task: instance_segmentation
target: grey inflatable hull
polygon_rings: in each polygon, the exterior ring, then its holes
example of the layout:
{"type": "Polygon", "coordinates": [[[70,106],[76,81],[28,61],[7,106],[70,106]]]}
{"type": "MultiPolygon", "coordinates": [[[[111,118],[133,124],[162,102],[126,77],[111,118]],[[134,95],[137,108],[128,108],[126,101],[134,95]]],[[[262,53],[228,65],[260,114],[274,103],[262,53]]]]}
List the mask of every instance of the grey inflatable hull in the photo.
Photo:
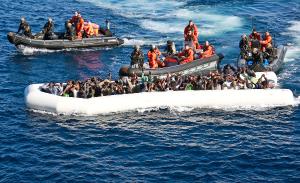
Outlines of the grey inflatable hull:
{"type": "Polygon", "coordinates": [[[11,32],[7,34],[7,37],[10,43],[14,44],[16,46],[22,45],[35,48],[42,49],[47,49],[56,50],[72,48],[81,48],[102,47],[108,47],[117,46],[123,44],[124,42],[123,40],[116,37],[102,36],[95,37],[91,38],[85,38],[76,40],[60,39],[51,40],[33,39],[14,33],[11,32]]]}
{"type": "Polygon", "coordinates": [[[140,77],[143,73],[147,76],[149,75],[156,76],[165,76],[168,74],[178,74],[182,75],[199,74],[206,74],[212,71],[218,70],[220,65],[221,60],[225,57],[221,54],[217,54],[209,58],[195,60],[192,62],[180,65],[155,69],[151,69],[147,68],[142,70],[143,69],[132,68],[129,66],[124,66],[120,68],[119,75],[122,76],[131,76],[136,75],[140,77]]]}
{"type": "MultiPolygon", "coordinates": [[[[275,54],[276,56],[274,60],[272,60],[272,63],[265,67],[261,65],[257,65],[252,69],[256,72],[272,71],[276,73],[278,73],[282,67],[284,63],[284,59],[287,51],[287,47],[281,45],[276,48],[275,49],[275,54]]],[[[239,57],[237,65],[239,67],[245,66],[246,64],[246,60],[245,60],[240,57],[239,57]]]]}

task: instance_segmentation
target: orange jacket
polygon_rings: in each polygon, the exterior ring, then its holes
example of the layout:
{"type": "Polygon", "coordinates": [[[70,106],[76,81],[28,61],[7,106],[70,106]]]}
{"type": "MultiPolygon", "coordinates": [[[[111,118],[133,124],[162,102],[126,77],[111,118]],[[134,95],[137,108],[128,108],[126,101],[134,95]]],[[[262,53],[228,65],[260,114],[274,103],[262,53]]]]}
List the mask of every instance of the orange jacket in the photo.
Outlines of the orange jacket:
{"type": "Polygon", "coordinates": [[[270,35],[266,36],[266,37],[263,41],[259,42],[263,45],[261,46],[266,46],[270,43],[272,43],[272,39],[271,35],[270,35]]]}
{"type": "Polygon", "coordinates": [[[181,63],[182,64],[186,63],[191,62],[194,60],[194,52],[192,48],[187,49],[189,50],[184,50],[184,51],[178,54],[178,56],[182,57],[183,56],[185,57],[181,63]]]}
{"type": "Polygon", "coordinates": [[[205,48],[203,54],[202,52],[201,58],[206,58],[211,57],[214,53],[213,47],[210,45],[209,46],[205,48]]]}
{"type": "Polygon", "coordinates": [[[197,40],[198,42],[198,29],[196,25],[195,24],[192,26],[187,25],[184,30],[184,36],[185,40],[187,37],[188,31],[190,31],[191,29],[193,36],[194,34],[195,42],[197,40]]]}
{"type": "Polygon", "coordinates": [[[81,32],[83,29],[84,23],[84,19],[82,17],[78,17],[77,21],[75,23],[75,28],[76,32],[81,32]]]}
{"type": "Polygon", "coordinates": [[[87,34],[87,35],[91,36],[94,35],[94,30],[93,25],[88,23],[84,23],[83,31],[84,29],[85,31],[87,34]]]}
{"type": "Polygon", "coordinates": [[[149,50],[147,54],[150,68],[158,68],[157,59],[157,54],[154,49],[154,51],[149,50]]]}

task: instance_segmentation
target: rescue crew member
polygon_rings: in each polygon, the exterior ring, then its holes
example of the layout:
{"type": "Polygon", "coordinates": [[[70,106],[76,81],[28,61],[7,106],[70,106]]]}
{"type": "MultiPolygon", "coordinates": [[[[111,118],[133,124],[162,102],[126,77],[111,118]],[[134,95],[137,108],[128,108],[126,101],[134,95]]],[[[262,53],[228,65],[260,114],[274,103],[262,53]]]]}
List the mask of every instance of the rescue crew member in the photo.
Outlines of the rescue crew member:
{"type": "Polygon", "coordinates": [[[212,47],[208,41],[206,41],[203,47],[203,52],[201,54],[201,58],[206,58],[211,57],[214,53],[214,48],[212,47]]]}
{"type": "Polygon", "coordinates": [[[241,36],[242,38],[239,43],[240,53],[242,57],[242,58],[246,59],[248,55],[249,52],[251,52],[251,49],[249,40],[246,35],[247,34],[244,34],[241,36]]]}
{"type": "Polygon", "coordinates": [[[192,30],[189,30],[187,33],[185,40],[186,41],[192,44],[194,48],[194,49],[198,49],[199,47],[198,39],[197,38],[192,32],[192,30]]]}
{"type": "Polygon", "coordinates": [[[182,52],[178,54],[179,58],[179,63],[182,64],[188,63],[193,61],[194,59],[194,52],[192,48],[187,44],[186,43],[185,48],[182,52]]]}
{"type": "Polygon", "coordinates": [[[82,38],[82,34],[84,23],[84,19],[82,18],[80,13],[76,11],[75,14],[70,21],[70,23],[74,25],[76,34],[77,39],[78,38],[82,38]]]}
{"type": "Polygon", "coordinates": [[[134,48],[133,52],[131,54],[131,64],[130,64],[132,68],[143,68],[144,62],[144,55],[139,45],[135,45],[134,48]]]}
{"type": "Polygon", "coordinates": [[[74,38],[74,30],[71,23],[68,21],[66,21],[65,26],[66,31],[64,36],[66,36],[64,37],[70,40],[73,40],[74,38]]]}
{"type": "Polygon", "coordinates": [[[153,44],[151,48],[148,52],[148,55],[147,53],[150,68],[153,68],[164,67],[164,63],[160,61],[159,57],[161,54],[161,53],[158,48],[154,45],[153,44]]]}
{"type": "Polygon", "coordinates": [[[165,53],[168,57],[169,56],[176,54],[176,50],[175,43],[173,41],[169,40],[167,41],[167,45],[165,49],[165,53]]]}
{"type": "Polygon", "coordinates": [[[52,19],[50,18],[48,18],[48,20],[46,24],[44,26],[42,32],[44,34],[44,38],[45,40],[49,40],[54,39],[54,24],[52,19]]]}
{"type": "Polygon", "coordinates": [[[85,24],[83,28],[84,32],[84,36],[82,37],[88,37],[86,38],[92,37],[95,33],[94,34],[94,29],[92,24],[89,20],[89,22],[85,24]]]}
{"type": "Polygon", "coordinates": [[[20,33],[28,37],[32,37],[31,29],[30,26],[26,21],[24,17],[22,17],[20,21],[19,27],[17,33],[20,33]]]}
{"type": "Polygon", "coordinates": [[[194,24],[192,20],[190,20],[188,25],[185,27],[184,31],[184,35],[185,41],[188,41],[188,32],[191,31],[192,31],[193,38],[195,42],[198,42],[198,29],[196,25],[194,24]]]}
{"type": "Polygon", "coordinates": [[[261,46],[265,48],[271,48],[272,46],[272,37],[269,32],[265,32],[265,35],[264,40],[260,41],[261,46]]]}
{"type": "Polygon", "coordinates": [[[260,35],[256,30],[254,27],[252,30],[252,32],[249,36],[249,38],[252,40],[250,41],[255,40],[261,41],[259,40],[261,40],[261,36],[260,35]]]}

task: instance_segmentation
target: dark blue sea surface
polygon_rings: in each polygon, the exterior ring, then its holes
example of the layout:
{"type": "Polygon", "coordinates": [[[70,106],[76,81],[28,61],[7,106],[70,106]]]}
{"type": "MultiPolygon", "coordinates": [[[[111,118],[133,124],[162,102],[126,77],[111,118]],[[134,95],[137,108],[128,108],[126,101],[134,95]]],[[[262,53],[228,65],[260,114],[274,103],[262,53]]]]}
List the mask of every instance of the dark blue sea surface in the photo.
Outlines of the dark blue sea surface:
{"type": "Polygon", "coordinates": [[[28,84],[54,81],[61,82],[71,79],[83,79],[93,76],[106,76],[111,72],[117,79],[119,67],[129,63],[129,55],[134,44],[142,44],[144,52],[153,44],[164,45],[168,39],[175,40],[178,48],[182,47],[182,30],[190,18],[199,26],[201,42],[208,40],[215,45],[217,50],[225,55],[224,64],[237,62],[238,44],[241,34],[250,32],[252,25],[251,15],[258,30],[269,30],[276,38],[276,43],[288,45],[288,51],[283,69],[278,76],[281,87],[291,89],[296,95],[300,95],[300,4],[298,0],[285,1],[247,0],[177,1],[167,0],[161,1],[101,0],[46,0],[42,1],[30,0],[15,1],[7,0],[0,0],[1,5],[0,12],[0,48],[0,182],[217,182],[300,182],[300,106],[264,109],[256,111],[250,110],[231,111],[200,109],[156,109],[145,111],[136,111],[112,115],[88,117],[56,115],[30,111],[25,106],[23,92],[28,84]],[[125,39],[125,45],[115,48],[58,51],[57,52],[27,48],[19,51],[7,41],[6,32],[17,30],[20,16],[24,16],[31,25],[33,32],[39,32],[49,16],[54,19],[57,30],[63,30],[65,21],[72,16],[75,10],[79,10],[85,19],[99,23],[103,26],[106,19],[111,20],[113,33],[125,39]]]}

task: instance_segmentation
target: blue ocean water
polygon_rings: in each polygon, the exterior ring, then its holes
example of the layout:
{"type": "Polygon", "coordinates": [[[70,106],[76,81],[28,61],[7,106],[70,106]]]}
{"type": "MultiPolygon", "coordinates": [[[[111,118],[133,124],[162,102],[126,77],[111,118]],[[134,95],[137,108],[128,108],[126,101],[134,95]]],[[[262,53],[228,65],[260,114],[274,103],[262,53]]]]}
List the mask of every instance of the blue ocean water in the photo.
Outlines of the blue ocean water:
{"type": "Polygon", "coordinates": [[[0,182],[166,182],[300,182],[300,106],[276,108],[254,111],[249,110],[231,111],[196,109],[174,109],[139,111],[111,115],[88,117],[55,115],[30,111],[25,106],[23,99],[24,88],[31,83],[55,81],[65,81],[69,79],[84,79],[94,75],[106,76],[111,72],[116,79],[120,65],[129,64],[128,57],[134,44],[142,44],[145,52],[153,44],[164,45],[169,38],[175,40],[178,47],[182,46],[182,30],[189,19],[193,19],[200,29],[200,41],[208,40],[213,43],[218,51],[225,54],[224,63],[235,63],[238,52],[237,46],[241,33],[249,33],[252,26],[251,16],[255,16],[254,23],[257,29],[270,31],[275,35],[277,44],[289,45],[284,67],[279,75],[281,87],[293,90],[296,95],[300,95],[300,20],[299,1],[230,0],[225,2],[220,0],[202,1],[189,0],[185,1],[166,0],[155,2],[148,0],[139,1],[125,0],[116,1],[78,0],[46,0],[42,1],[30,0],[17,1],[1,0],[0,38],[0,165],[0,182]],[[48,17],[53,17],[57,30],[63,30],[64,21],[72,16],[74,10],[79,10],[86,19],[101,23],[108,19],[112,21],[112,28],[116,35],[125,39],[125,45],[114,49],[103,49],[73,50],[56,52],[26,48],[18,52],[6,39],[6,32],[17,30],[20,16],[25,16],[35,32],[39,32],[48,17]]]}

